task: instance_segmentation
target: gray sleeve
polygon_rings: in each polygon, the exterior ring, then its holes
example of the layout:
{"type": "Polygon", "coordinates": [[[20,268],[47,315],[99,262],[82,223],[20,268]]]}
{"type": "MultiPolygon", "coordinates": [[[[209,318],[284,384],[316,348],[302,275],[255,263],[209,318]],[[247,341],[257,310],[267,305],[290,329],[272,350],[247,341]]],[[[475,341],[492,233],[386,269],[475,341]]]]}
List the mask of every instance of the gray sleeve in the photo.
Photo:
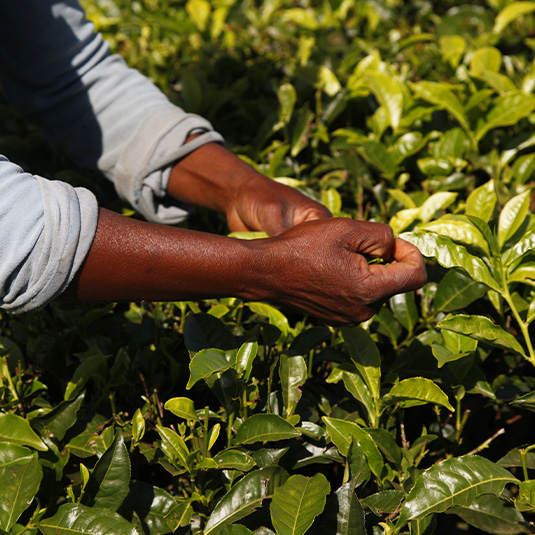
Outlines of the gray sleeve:
{"type": "Polygon", "coordinates": [[[94,29],[76,0],[0,0],[0,77],[4,92],[9,101],[44,127],[49,136],[60,143],[79,165],[99,168],[115,185],[117,192],[148,220],[176,224],[186,216],[186,208],[166,202],[165,194],[171,167],[176,161],[203,144],[214,141],[221,142],[222,138],[205,119],[174,106],[149,80],[133,69],[129,69],[119,56],[110,55],[108,46],[94,29]],[[184,144],[191,132],[202,133],[192,143],[184,144]]]}
{"type": "Polygon", "coordinates": [[[97,226],[98,208],[94,195],[84,188],[75,188],[62,182],[49,180],[29,174],[0,155],[0,307],[11,312],[22,312],[41,307],[64,290],[82,264],[92,243],[97,226]]]}

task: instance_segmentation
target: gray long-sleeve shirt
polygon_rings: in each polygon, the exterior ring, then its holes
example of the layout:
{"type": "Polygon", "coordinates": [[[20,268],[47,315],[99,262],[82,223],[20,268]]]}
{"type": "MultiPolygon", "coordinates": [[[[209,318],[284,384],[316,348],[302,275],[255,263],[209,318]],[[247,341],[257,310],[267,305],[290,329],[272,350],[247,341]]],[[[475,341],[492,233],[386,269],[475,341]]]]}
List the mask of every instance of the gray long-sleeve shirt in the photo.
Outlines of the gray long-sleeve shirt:
{"type": "MultiPolygon", "coordinates": [[[[119,195],[150,221],[172,224],[180,222],[186,215],[186,207],[165,203],[165,191],[173,163],[205,143],[223,140],[206,120],[176,107],[147,79],[138,72],[128,68],[120,56],[110,55],[108,46],[86,18],[77,0],[0,0],[0,82],[7,100],[31,119],[41,125],[50,138],[61,144],[81,166],[98,168],[113,182],[119,195]],[[200,132],[200,136],[185,145],[186,140],[192,132],[200,132]]],[[[87,190],[27,173],[0,154],[0,307],[15,312],[21,312],[42,306],[62,292],[70,282],[85,258],[93,240],[97,223],[97,203],[94,195],[87,190]]]]}

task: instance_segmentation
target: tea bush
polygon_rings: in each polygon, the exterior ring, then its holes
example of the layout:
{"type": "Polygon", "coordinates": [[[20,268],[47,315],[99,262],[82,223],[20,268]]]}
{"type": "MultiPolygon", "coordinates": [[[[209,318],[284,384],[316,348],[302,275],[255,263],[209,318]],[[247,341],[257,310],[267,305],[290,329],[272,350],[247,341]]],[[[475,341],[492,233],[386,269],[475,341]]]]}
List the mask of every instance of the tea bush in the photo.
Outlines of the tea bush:
{"type": "MultiPolygon", "coordinates": [[[[535,164],[535,2],[495,0],[466,2],[411,0],[242,1],[218,0],[85,0],[89,16],[128,63],[150,76],[178,105],[207,117],[224,136],[234,152],[264,173],[321,200],[335,215],[390,223],[397,234],[417,245],[428,260],[429,283],[420,291],[393,297],[373,319],[355,328],[332,328],[288,309],[230,298],[203,302],[110,304],[101,306],[51,304],[43,311],[17,316],[1,313],[0,329],[0,534],[101,534],[294,535],[321,533],[350,535],[470,533],[515,534],[534,532],[535,486],[534,420],[535,220],[532,214],[535,164]]],[[[2,103],[0,150],[32,171],[91,187],[107,206],[130,213],[95,174],[73,169],[66,158],[2,103]]],[[[226,233],[222,219],[199,210],[188,223],[191,227],[226,233]]]]}

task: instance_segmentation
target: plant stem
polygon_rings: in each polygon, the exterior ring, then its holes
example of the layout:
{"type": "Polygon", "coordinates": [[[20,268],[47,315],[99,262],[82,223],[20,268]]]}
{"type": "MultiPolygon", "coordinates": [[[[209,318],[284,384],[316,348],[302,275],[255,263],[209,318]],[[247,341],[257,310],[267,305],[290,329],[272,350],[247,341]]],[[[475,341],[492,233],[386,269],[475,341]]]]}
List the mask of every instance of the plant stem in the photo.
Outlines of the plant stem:
{"type": "MultiPolygon", "coordinates": [[[[528,323],[524,322],[520,316],[515,306],[508,288],[507,284],[504,284],[504,290],[502,294],[503,297],[509,306],[519,326],[525,341],[528,350],[529,356],[523,356],[535,367],[535,351],[533,347],[529,333],[528,327],[528,323]]],[[[505,268],[503,268],[503,276],[505,281],[506,275],[505,268]]]]}
{"type": "Polygon", "coordinates": [[[519,449],[519,451],[521,458],[523,473],[524,481],[527,481],[529,478],[527,464],[527,453],[532,450],[535,449],[535,445],[531,445],[531,446],[525,448],[519,449]]]}

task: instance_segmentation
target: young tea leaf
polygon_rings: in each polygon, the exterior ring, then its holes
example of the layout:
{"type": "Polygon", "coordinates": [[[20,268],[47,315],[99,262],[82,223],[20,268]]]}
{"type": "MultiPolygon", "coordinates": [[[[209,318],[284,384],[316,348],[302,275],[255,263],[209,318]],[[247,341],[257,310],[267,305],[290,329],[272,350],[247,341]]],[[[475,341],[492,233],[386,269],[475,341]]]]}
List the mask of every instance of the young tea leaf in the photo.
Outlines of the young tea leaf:
{"type": "Polygon", "coordinates": [[[190,370],[190,377],[186,386],[187,389],[191,389],[199,380],[208,378],[217,373],[228,370],[231,366],[225,351],[218,349],[203,349],[194,355],[189,364],[190,370]]]}
{"type": "Polygon", "coordinates": [[[291,416],[294,412],[302,393],[300,387],[305,383],[307,376],[307,368],[305,360],[302,356],[294,356],[282,355],[280,361],[279,373],[281,384],[284,405],[287,417],[291,416]]]}
{"type": "Polygon", "coordinates": [[[444,406],[453,413],[455,409],[449,402],[447,395],[442,390],[442,389],[429,379],[422,377],[413,377],[401,381],[392,387],[389,393],[382,397],[382,402],[386,404],[391,404],[406,400],[414,400],[432,403],[444,406]]]}
{"type": "Polygon", "coordinates": [[[494,279],[485,263],[479,258],[469,253],[464,246],[456,244],[448,238],[431,233],[417,232],[403,233],[400,237],[416,245],[424,256],[435,259],[441,265],[446,268],[461,268],[475,281],[480,282],[497,291],[501,292],[500,284],[494,279]]]}
{"type": "Polygon", "coordinates": [[[195,410],[194,403],[190,398],[184,397],[177,397],[169,399],[165,404],[164,408],[179,417],[188,420],[199,422],[197,414],[195,410]]]}
{"type": "Polygon", "coordinates": [[[535,11],[535,5],[530,1],[517,1],[505,6],[496,17],[493,32],[498,34],[502,33],[506,26],[508,25],[516,19],[534,11],[535,11]]]}
{"type": "Polygon", "coordinates": [[[490,344],[503,349],[510,350],[521,355],[525,355],[524,350],[515,337],[495,324],[489,318],[482,316],[466,315],[447,316],[445,319],[438,323],[437,327],[453,331],[490,344]]]}
{"type": "Polygon", "coordinates": [[[384,109],[390,125],[395,132],[398,127],[401,119],[403,108],[403,94],[399,83],[390,76],[384,73],[377,71],[367,71],[366,76],[370,89],[384,109]]]}
{"type": "Polygon", "coordinates": [[[47,451],[47,448],[40,438],[32,429],[28,421],[21,417],[10,413],[5,414],[0,414],[0,442],[7,442],[24,446],[28,446],[41,451],[47,451]]]}
{"type": "Polygon", "coordinates": [[[507,202],[500,214],[498,226],[498,243],[501,248],[514,234],[520,227],[528,213],[530,204],[530,190],[514,197],[507,202]]]}

